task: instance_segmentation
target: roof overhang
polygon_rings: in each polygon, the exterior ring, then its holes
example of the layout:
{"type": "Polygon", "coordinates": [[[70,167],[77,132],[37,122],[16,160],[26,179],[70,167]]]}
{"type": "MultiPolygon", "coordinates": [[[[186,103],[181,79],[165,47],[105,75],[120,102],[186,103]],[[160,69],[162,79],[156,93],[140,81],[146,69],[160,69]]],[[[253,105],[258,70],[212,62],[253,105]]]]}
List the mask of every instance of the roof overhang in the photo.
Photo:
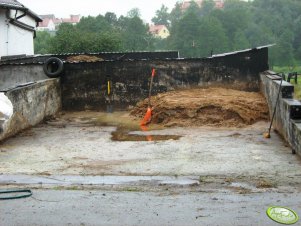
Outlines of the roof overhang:
{"type": "Polygon", "coordinates": [[[6,9],[19,10],[24,12],[28,15],[35,19],[36,22],[42,22],[42,19],[35,13],[29,9],[24,6],[12,4],[6,3],[1,3],[0,1],[0,8],[6,9]]]}

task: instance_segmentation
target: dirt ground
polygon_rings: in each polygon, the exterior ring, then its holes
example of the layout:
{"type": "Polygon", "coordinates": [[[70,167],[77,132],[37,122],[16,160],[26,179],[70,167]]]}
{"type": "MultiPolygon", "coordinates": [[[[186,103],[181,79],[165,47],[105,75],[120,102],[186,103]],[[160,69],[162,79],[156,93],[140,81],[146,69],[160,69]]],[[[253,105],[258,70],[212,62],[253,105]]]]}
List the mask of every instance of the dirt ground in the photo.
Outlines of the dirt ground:
{"type": "MultiPolygon", "coordinates": [[[[152,115],[152,123],[160,124],[168,127],[171,126],[201,126],[205,125],[223,127],[221,126],[242,127],[252,124],[259,121],[268,119],[268,111],[267,104],[264,98],[260,93],[239,91],[237,90],[221,88],[207,88],[205,89],[194,89],[173,91],[160,94],[151,98],[151,103],[153,108],[152,115]]],[[[148,99],[146,99],[138,104],[131,112],[131,115],[141,119],[146,112],[148,104],[148,99]]]]}

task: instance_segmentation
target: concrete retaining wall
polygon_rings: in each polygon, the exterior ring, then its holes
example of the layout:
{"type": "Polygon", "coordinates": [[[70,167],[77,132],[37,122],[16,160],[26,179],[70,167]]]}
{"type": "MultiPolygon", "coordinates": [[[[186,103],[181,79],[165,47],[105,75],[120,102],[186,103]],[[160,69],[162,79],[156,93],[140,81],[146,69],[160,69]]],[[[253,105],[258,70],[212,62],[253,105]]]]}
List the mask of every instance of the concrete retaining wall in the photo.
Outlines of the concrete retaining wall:
{"type": "MultiPolygon", "coordinates": [[[[168,52],[112,53],[101,53],[106,60],[95,62],[81,62],[71,63],[65,62],[63,74],[61,74],[62,100],[63,110],[81,110],[88,109],[101,110],[105,109],[108,101],[107,90],[108,80],[112,85],[111,90],[113,94],[112,97],[115,108],[123,109],[135,104],[139,101],[147,97],[148,93],[151,71],[153,67],[157,71],[154,81],[152,93],[154,95],[158,93],[179,88],[187,88],[199,86],[220,86],[249,91],[259,91],[259,73],[268,69],[268,47],[258,47],[258,48],[223,54],[207,58],[183,59],[178,59],[178,52],[172,51],[168,52]]],[[[7,91],[13,88],[22,86],[27,83],[39,81],[47,78],[43,71],[43,62],[36,62],[39,58],[41,61],[44,56],[38,56],[36,57],[20,59],[20,61],[9,60],[0,62],[0,91],[7,91]]],[[[63,60],[70,55],[59,55],[63,60]]]]}
{"type": "Polygon", "coordinates": [[[25,65],[22,64],[18,65],[4,65],[0,66],[0,91],[7,91],[18,86],[26,83],[35,82],[42,80],[48,79],[48,78],[43,71],[43,65],[25,65]]]}
{"type": "Polygon", "coordinates": [[[61,98],[60,83],[59,79],[50,79],[48,80],[42,80],[30,85],[13,89],[6,92],[6,96],[9,98],[13,105],[14,109],[14,114],[7,123],[4,128],[4,132],[0,134],[0,141],[8,137],[16,134],[22,130],[38,124],[46,117],[54,115],[61,110],[61,98]]]}
{"type": "Polygon", "coordinates": [[[153,96],[157,93],[178,88],[187,88],[199,86],[220,86],[249,91],[259,91],[259,73],[268,69],[268,48],[261,48],[215,56],[211,58],[193,59],[163,59],[112,61],[107,61],[91,63],[86,62],[72,63],[66,63],[64,73],[62,76],[62,95],[63,109],[67,110],[100,109],[105,109],[108,97],[106,96],[107,84],[108,79],[112,82],[112,89],[115,108],[124,108],[130,105],[134,105],[139,101],[147,97],[148,93],[150,77],[152,68],[155,68],[157,72],[154,79],[153,92],[153,96]]]}
{"type": "MultiPolygon", "coordinates": [[[[280,133],[289,144],[294,152],[301,156],[301,102],[293,99],[294,86],[287,82],[283,81],[281,86],[281,90],[278,104],[276,110],[275,117],[273,123],[273,128],[280,133]]],[[[276,102],[281,82],[281,77],[277,76],[274,72],[268,71],[260,74],[262,86],[261,84],[261,89],[266,98],[269,108],[271,118],[273,113],[276,102]]]]}

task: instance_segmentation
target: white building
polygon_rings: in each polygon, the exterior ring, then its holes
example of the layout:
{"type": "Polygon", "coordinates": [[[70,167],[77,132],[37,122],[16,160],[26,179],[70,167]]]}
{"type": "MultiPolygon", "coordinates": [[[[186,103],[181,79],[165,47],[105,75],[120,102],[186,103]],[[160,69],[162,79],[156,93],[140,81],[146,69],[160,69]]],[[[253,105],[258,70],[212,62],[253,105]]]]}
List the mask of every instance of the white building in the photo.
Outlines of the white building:
{"type": "Polygon", "coordinates": [[[55,23],[57,19],[56,19],[54,15],[39,15],[39,16],[42,20],[42,22],[39,22],[39,24],[37,28],[37,31],[55,31],[56,29],[56,23],[55,23]]]}
{"type": "Polygon", "coordinates": [[[34,47],[33,40],[35,37],[35,33],[38,22],[42,21],[40,17],[16,0],[0,0],[0,59],[6,56],[23,55],[34,55],[34,47]]]}
{"type": "Polygon", "coordinates": [[[79,15],[70,15],[70,18],[56,18],[54,14],[49,14],[47,15],[39,15],[40,18],[42,18],[42,22],[40,22],[38,27],[37,30],[40,31],[56,31],[61,23],[68,23],[74,25],[78,24],[80,22],[81,16],[79,15]]]}

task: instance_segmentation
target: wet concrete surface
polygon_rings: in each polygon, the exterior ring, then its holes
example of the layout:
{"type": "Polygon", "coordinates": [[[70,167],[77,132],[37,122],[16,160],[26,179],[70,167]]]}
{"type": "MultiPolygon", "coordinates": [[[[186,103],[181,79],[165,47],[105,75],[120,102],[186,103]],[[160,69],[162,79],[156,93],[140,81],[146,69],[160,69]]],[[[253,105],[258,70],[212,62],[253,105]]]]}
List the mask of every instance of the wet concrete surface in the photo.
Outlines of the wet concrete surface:
{"type": "Polygon", "coordinates": [[[291,154],[291,150],[276,133],[272,133],[271,139],[265,139],[262,135],[268,127],[268,122],[261,122],[245,128],[208,128],[204,127],[196,128],[156,128],[147,132],[139,130],[139,122],[129,120],[121,114],[111,118],[119,124],[118,120],[128,124],[127,128],[134,127],[127,133],[146,136],[162,135],[171,136],[182,136],[177,140],[170,140],[143,142],[137,141],[111,141],[112,135],[116,130],[117,126],[102,126],[94,123],[100,113],[89,112],[85,113],[64,114],[61,118],[46,124],[42,124],[6,141],[0,145],[0,174],[62,175],[129,176],[215,176],[222,175],[229,178],[241,176],[248,177],[266,178],[277,183],[294,183],[301,180],[301,161],[299,157],[291,154]]]}
{"type": "Polygon", "coordinates": [[[238,195],[230,193],[170,192],[166,191],[158,192],[98,191],[92,190],[88,191],[66,190],[33,190],[33,197],[25,199],[0,201],[0,225],[11,226],[22,226],[26,225],[30,226],[41,225],[55,226],[60,225],[76,225],[80,226],[87,225],[165,225],[177,226],[190,225],[210,225],[231,226],[236,225],[247,226],[258,225],[273,226],[280,225],[267,218],[266,211],[269,206],[277,205],[280,206],[288,206],[293,209],[298,213],[301,213],[301,193],[286,194],[272,193],[258,193],[254,194],[238,195]]]}
{"type": "Polygon", "coordinates": [[[156,126],[141,130],[139,122],[128,117],[124,112],[109,115],[98,112],[64,113],[60,118],[52,120],[26,131],[0,144],[0,189],[28,187],[35,190],[33,198],[0,202],[0,225],[277,225],[265,216],[265,211],[269,205],[283,205],[293,208],[297,213],[301,214],[301,158],[291,154],[291,150],[276,133],[271,133],[271,139],[265,139],[262,135],[268,127],[268,122],[262,122],[243,128],[212,128],[206,127],[184,128],[164,128],[156,126]],[[113,132],[121,132],[127,135],[145,136],[146,140],[151,136],[178,136],[178,140],[171,139],[154,141],[112,141],[113,132]],[[127,129],[118,131],[122,127],[127,129]]]}

